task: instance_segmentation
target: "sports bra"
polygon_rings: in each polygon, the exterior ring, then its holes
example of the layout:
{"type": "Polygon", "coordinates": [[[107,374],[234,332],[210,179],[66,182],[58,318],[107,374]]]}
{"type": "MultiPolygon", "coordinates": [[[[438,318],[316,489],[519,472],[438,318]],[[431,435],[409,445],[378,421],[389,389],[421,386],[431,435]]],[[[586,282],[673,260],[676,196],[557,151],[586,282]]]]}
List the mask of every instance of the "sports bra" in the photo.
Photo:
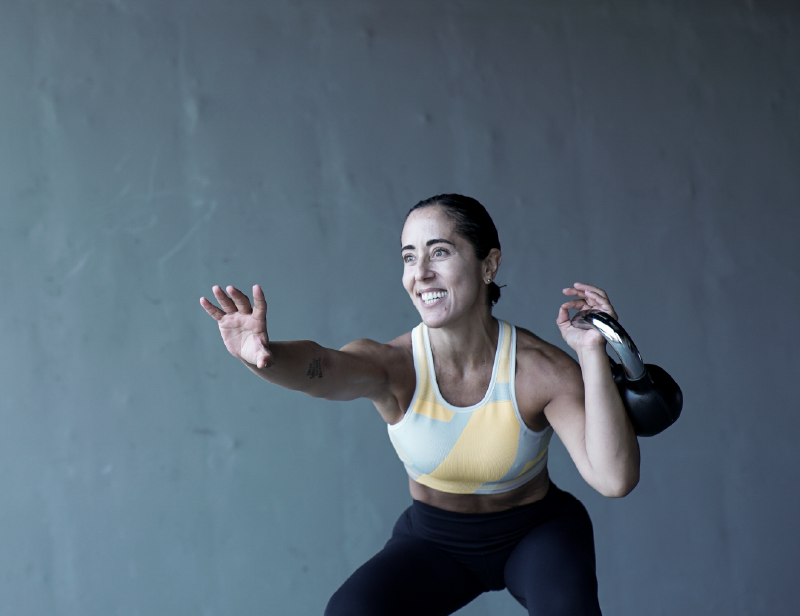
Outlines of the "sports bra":
{"type": "Polygon", "coordinates": [[[520,416],[515,395],[516,328],[501,320],[491,380],[483,400],[469,407],[456,407],[444,400],[438,388],[427,326],[422,323],[412,330],[412,346],[417,386],[408,409],[401,421],[388,427],[389,437],[409,476],[421,484],[444,492],[460,494],[490,494],[510,491],[529,481],[545,468],[552,426],[538,432],[528,429],[520,416]]]}

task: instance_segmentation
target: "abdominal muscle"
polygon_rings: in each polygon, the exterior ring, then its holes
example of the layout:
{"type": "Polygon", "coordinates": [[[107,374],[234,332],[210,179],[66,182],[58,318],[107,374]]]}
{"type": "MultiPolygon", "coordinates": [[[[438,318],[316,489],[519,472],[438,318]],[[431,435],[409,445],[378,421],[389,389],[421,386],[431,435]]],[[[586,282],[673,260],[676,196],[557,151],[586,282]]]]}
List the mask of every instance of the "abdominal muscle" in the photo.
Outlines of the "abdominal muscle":
{"type": "Polygon", "coordinates": [[[462,513],[487,513],[503,511],[519,506],[530,504],[544,498],[550,485],[549,475],[546,468],[529,481],[516,489],[505,492],[493,494],[457,494],[444,492],[422,485],[409,477],[410,492],[413,499],[444,510],[462,513]]]}

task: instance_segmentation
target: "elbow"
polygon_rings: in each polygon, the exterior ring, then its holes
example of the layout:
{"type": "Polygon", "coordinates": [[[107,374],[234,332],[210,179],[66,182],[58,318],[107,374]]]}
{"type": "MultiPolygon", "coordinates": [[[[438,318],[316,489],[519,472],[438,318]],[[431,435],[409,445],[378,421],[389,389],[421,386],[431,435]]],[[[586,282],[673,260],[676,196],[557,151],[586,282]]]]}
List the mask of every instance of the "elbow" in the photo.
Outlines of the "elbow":
{"type": "Polygon", "coordinates": [[[624,477],[620,477],[618,481],[611,482],[601,487],[603,488],[597,490],[604,496],[608,498],[622,498],[631,493],[638,484],[639,480],[639,474],[638,469],[636,471],[624,477]]]}
{"type": "Polygon", "coordinates": [[[600,493],[607,498],[622,498],[626,496],[631,493],[636,486],[638,482],[636,483],[632,483],[628,485],[616,487],[615,489],[608,489],[600,493]]]}

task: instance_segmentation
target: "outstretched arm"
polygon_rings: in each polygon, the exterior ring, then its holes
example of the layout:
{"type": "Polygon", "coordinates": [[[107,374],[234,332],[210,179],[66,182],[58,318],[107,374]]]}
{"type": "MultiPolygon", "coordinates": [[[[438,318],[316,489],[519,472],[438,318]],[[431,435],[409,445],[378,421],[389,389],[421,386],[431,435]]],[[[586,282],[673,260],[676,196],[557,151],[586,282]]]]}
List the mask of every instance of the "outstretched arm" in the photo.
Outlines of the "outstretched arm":
{"type": "Polygon", "coordinates": [[[228,351],[243,362],[249,369],[266,381],[316,397],[332,400],[350,400],[362,397],[373,400],[383,415],[382,405],[390,409],[394,395],[388,367],[400,351],[393,347],[367,340],[354,341],[340,350],[328,349],[312,341],[270,342],[266,324],[267,304],[261,286],[254,284],[252,306],[247,296],[234,287],[228,286],[225,292],[217,285],[212,290],[219,307],[203,297],[199,301],[209,315],[217,321],[223,341],[228,351]]]}
{"type": "Polygon", "coordinates": [[[388,371],[385,364],[386,346],[369,340],[359,340],[337,350],[324,347],[315,342],[306,340],[302,341],[273,342],[269,345],[272,361],[268,367],[259,368],[243,359],[249,369],[266,381],[319,398],[344,401],[365,397],[378,403],[392,397],[388,371]]]}
{"type": "Polygon", "coordinates": [[[580,365],[580,372],[571,360],[564,367],[564,388],[545,408],[545,413],[567,449],[584,479],[604,496],[618,497],[627,495],[638,483],[640,462],[638,442],[613,379],[605,347],[606,341],[595,329],[583,330],[571,326],[568,309],[599,309],[617,318],[605,292],[601,289],[578,283],[563,292],[578,298],[561,305],[557,322],[565,341],[576,351],[580,365]]]}

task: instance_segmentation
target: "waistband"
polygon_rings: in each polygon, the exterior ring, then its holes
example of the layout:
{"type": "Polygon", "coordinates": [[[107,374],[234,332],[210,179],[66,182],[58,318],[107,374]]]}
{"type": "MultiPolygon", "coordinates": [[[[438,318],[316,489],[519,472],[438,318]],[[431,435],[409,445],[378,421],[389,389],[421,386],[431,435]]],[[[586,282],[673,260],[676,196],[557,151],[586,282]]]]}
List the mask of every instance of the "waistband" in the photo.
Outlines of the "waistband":
{"type": "Polygon", "coordinates": [[[477,550],[485,553],[504,550],[517,542],[534,527],[557,514],[565,498],[571,496],[558,488],[551,481],[547,494],[541,500],[502,511],[485,513],[465,513],[448,511],[415,500],[405,513],[405,524],[397,526],[394,531],[430,541],[456,553],[471,553],[477,550]]]}

